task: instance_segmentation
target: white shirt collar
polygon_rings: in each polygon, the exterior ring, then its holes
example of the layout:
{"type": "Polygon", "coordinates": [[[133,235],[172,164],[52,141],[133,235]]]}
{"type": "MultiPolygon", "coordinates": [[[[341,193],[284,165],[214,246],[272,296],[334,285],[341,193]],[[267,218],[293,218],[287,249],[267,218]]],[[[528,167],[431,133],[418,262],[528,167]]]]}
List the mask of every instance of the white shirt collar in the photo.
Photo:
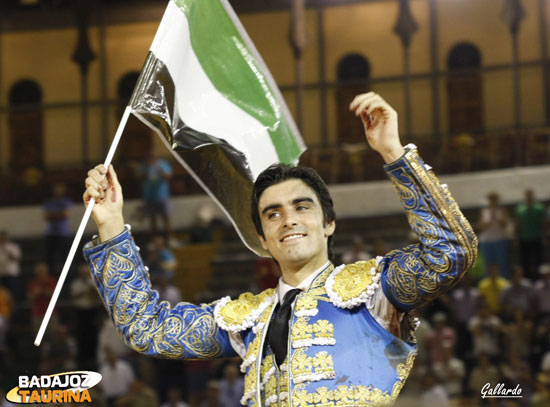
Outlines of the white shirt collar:
{"type": "Polygon", "coordinates": [[[281,303],[286,293],[292,289],[297,288],[305,292],[309,288],[316,277],[323,271],[327,268],[331,261],[327,261],[326,263],[314,272],[312,273],[305,279],[296,287],[294,287],[286,283],[283,279],[283,277],[280,277],[278,286],[278,290],[279,302],[281,303]]]}

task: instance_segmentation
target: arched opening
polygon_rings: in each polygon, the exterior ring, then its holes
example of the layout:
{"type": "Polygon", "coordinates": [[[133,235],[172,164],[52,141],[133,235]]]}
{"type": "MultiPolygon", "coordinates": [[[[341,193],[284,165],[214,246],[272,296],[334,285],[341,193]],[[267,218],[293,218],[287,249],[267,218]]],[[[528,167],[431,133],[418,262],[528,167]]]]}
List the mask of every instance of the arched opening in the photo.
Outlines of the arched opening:
{"type": "Polygon", "coordinates": [[[447,66],[450,73],[447,80],[447,92],[448,118],[449,130],[452,135],[457,135],[464,132],[473,133],[478,133],[482,132],[484,127],[483,112],[483,90],[481,73],[479,71],[481,64],[481,54],[478,48],[474,45],[470,43],[460,43],[452,47],[447,58],[447,66]]]}
{"type": "MultiPolygon", "coordinates": [[[[8,124],[9,128],[10,146],[9,166],[11,170],[21,174],[28,172],[40,171],[44,168],[43,149],[43,123],[42,100],[42,91],[40,85],[35,81],[28,79],[22,79],[13,84],[9,91],[9,107],[10,105],[8,124]]],[[[31,174],[26,174],[29,178],[29,182],[33,183],[31,174]]]]}
{"type": "Polygon", "coordinates": [[[369,82],[371,68],[368,59],[359,53],[352,53],[341,58],[337,66],[337,72],[338,84],[336,96],[337,98],[338,141],[340,144],[345,143],[358,143],[364,141],[364,133],[361,124],[349,110],[349,104],[357,94],[363,93],[369,91],[369,82]]]}

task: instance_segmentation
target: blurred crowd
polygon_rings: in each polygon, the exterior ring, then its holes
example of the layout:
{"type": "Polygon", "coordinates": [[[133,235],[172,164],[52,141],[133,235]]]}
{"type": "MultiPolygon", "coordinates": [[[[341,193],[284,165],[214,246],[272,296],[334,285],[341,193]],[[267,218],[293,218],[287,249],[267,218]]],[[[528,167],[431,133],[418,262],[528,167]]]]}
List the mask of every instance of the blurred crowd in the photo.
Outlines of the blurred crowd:
{"type": "MultiPolygon", "coordinates": [[[[502,206],[496,192],[488,193],[486,206],[479,209],[479,219],[471,219],[480,240],[480,251],[475,267],[456,287],[432,303],[414,312],[421,322],[416,332],[418,351],[415,365],[397,405],[412,406],[486,405],[491,406],[550,406],[550,247],[548,243],[550,208],[537,200],[534,191],[527,190],[523,202],[513,206],[502,206]],[[494,389],[500,384],[508,389],[521,389],[521,398],[505,399],[482,397],[483,389],[494,389]]],[[[77,264],[72,271],[60,302],[65,312],[54,313],[45,338],[33,361],[35,370],[26,374],[48,374],[78,370],[92,370],[102,374],[103,379],[92,394],[93,406],[238,407],[243,393],[243,380],[238,360],[180,361],[148,358],[130,351],[118,336],[101,303],[86,264],[77,264]]],[[[26,255],[6,231],[0,232],[0,373],[0,395],[16,385],[21,355],[21,332],[32,337],[37,332],[56,284],[58,271],[68,248],[68,215],[72,205],[62,186],[56,186],[51,200],[43,206],[48,225],[44,238],[44,256],[32,265],[32,278],[21,278],[21,265],[26,255]],[[24,314],[28,314],[28,328],[22,331],[20,324],[24,314]]],[[[153,224],[144,252],[153,285],[163,299],[175,304],[182,301],[182,294],[173,281],[178,265],[168,219],[162,232],[153,224]]],[[[354,236],[348,248],[339,251],[338,261],[349,263],[387,253],[393,245],[380,239],[365,242],[361,236],[354,236]]],[[[257,292],[276,285],[280,274],[275,262],[260,258],[246,273],[253,277],[250,289],[257,292]]],[[[208,241],[213,233],[207,224],[199,223],[191,231],[191,244],[208,241]]],[[[148,212],[168,206],[150,204],[148,212]]],[[[0,397],[0,407],[10,406],[9,402],[0,397]]],[[[167,179],[157,174],[156,179],[167,179]]]]}

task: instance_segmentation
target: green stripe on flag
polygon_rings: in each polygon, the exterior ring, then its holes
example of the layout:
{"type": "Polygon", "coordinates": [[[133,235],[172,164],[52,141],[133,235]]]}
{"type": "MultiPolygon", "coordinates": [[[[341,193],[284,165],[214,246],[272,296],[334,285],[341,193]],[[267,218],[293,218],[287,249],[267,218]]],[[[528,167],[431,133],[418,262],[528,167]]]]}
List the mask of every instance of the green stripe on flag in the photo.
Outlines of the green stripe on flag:
{"type": "Polygon", "coordinates": [[[267,127],[272,141],[280,161],[284,163],[293,163],[300,154],[300,149],[285,115],[264,76],[253,55],[247,47],[236,27],[219,0],[173,0],[176,5],[184,12],[188,20],[192,47],[204,71],[216,88],[230,100],[267,127]]]}

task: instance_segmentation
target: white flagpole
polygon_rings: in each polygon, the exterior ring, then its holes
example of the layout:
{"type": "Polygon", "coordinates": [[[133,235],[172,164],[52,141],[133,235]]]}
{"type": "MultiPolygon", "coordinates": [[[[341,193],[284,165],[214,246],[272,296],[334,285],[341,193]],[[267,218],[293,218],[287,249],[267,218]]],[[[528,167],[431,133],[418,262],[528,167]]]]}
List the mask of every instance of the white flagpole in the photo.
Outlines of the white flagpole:
{"type": "MultiPolygon", "coordinates": [[[[66,260],[44,317],[34,343],[35,347],[40,345],[44,334],[54,309],[61,290],[67,275],[77,249],[80,243],[84,230],[91,215],[92,210],[95,204],[95,200],[92,198],[89,202],[78,229],[73,241],[70,251],[66,260]]],[[[109,166],[112,160],[131,112],[131,107],[127,106],[124,112],[104,163],[105,168],[109,166]]]]}

